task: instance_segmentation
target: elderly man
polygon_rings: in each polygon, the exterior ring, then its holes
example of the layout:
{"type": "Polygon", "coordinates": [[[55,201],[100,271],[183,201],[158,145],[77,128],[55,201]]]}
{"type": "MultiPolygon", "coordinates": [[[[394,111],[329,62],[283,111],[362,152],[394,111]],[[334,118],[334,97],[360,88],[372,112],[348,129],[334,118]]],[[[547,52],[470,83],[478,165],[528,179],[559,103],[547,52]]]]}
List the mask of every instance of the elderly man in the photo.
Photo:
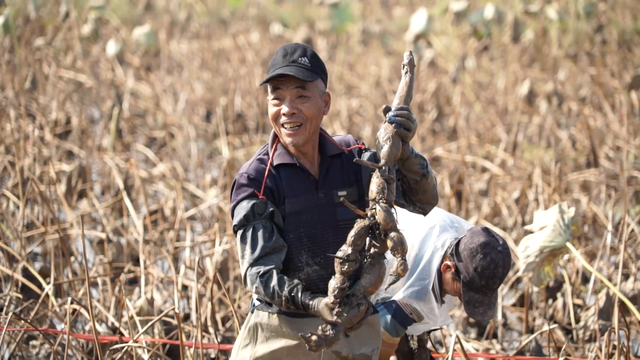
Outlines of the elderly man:
{"type": "MultiPolygon", "coordinates": [[[[467,314],[474,319],[485,322],[494,317],[496,312],[498,290],[511,269],[511,253],[508,245],[498,234],[483,226],[473,226],[464,220],[440,208],[434,208],[426,217],[396,207],[398,227],[407,240],[408,248],[407,260],[409,265],[409,273],[397,283],[384,290],[384,285],[372,298],[378,310],[381,323],[382,343],[380,359],[388,360],[405,334],[417,335],[429,330],[450,324],[452,320],[449,315],[457,299],[461,301],[467,314]]],[[[390,262],[396,261],[391,256],[387,256],[390,262]]]]}
{"type": "MultiPolygon", "coordinates": [[[[362,209],[367,206],[366,194],[372,171],[354,163],[355,157],[377,162],[375,153],[350,135],[330,136],[321,126],[324,116],[330,111],[331,95],[327,90],[328,75],[324,63],[315,51],[307,45],[294,43],[280,47],[270,62],[267,76],[262,83],[268,85],[268,116],[273,128],[269,143],[262,147],[240,170],[233,182],[231,192],[231,210],[244,286],[253,293],[251,308],[234,346],[231,359],[339,359],[377,358],[380,345],[379,316],[369,316],[359,329],[343,336],[339,343],[328,351],[313,353],[307,350],[298,334],[315,331],[324,320],[331,320],[334,307],[327,297],[328,284],[334,272],[334,261],[332,257],[344,242],[357,216],[340,202],[341,196],[362,209]]],[[[438,201],[437,184],[428,161],[407,143],[416,132],[416,121],[409,107],[394,108],[384,120],[396,125],[404,141],[402,153],[397,163],[398,193],[396,204],[419,214],[428,214],[438,201]]],[[[358,270],[350,279],[352,284],[360,274],[358,270]]]]}

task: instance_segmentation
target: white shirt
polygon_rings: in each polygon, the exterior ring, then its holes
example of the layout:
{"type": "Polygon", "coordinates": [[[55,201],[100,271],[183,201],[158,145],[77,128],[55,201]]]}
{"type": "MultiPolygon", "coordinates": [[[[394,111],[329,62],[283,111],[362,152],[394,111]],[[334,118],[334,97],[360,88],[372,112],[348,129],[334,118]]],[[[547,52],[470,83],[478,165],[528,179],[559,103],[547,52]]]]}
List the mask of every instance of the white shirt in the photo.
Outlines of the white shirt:
{"type": "Polygon", "coordinates": [[[383,284],[371,299],[374,304],[390,300],[394,300],[407,304],[410,310],[415,310],[419,314],[410,314],[417,322],[407,328],[407,335],[418,335],[428,330],[450,324],[452,320],[449,313],[453,308],[457,299],[445,294],[443,306],[438,302],[432,290],[444,254],[449,245],[457,238],[465,234],[472,225],[463,219],[440,208],[435,208],[426,216],[413,213],[401,208],[395,207],[398,230],[405,236],[408,247],[407,260],[409,267],[409,271],[406,276],[388,289],[384,289],[389,279],[388,273],[396,260],[390,253],[386,254],[387,275],[383,284]]]}

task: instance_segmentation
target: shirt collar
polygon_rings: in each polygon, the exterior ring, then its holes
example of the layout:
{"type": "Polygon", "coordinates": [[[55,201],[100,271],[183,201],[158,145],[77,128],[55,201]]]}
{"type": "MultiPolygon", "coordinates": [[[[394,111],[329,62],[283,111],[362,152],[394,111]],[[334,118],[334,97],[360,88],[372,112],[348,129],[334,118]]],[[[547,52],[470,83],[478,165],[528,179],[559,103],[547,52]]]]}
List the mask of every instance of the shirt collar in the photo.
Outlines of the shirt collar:
{"type": "MultiPolygon", "coordinates": [[[[331,156],[344,152],[345,150],[339,146],[325,130],[321,128],[319,136],[319,152],[320,158],[331,156]]],[[[279,141],[276,147],[272,162],[274,166],[281,164],[299,164],[295,158],[280,141],[279,141]]],[[[269,152],[273,148],[277,135],[273,129],[270,134],[269,145],[269,152]]]]}

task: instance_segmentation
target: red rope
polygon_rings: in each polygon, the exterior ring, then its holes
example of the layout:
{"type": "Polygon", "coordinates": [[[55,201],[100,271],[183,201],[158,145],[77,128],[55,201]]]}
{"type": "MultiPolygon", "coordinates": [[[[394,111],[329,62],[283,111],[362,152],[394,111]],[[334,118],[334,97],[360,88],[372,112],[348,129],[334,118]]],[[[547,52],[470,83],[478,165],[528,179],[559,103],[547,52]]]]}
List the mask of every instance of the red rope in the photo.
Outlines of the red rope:
{"type": "Polygon", "coordinates": [[[353,146],[346,148],[343,147],[335,141],[332,137],[327,134],[323,132],[320,133],[322,134],[334,144],[339,148],[344,151],[348,151],[352,150],[356,148],[365,149],[365,145],[358,140],[356,140],[357,144],[353,146]]]}
{"type": "MultiPolygon", "coordinates": [[[[531,360],[537,360],[542,358],[548,360],[557,360],[560,358],[553,358],[530,356],[512,356],[495,354],[485,353],[467,353],[469,358],[479,358],[502,359],[508,359],[531,360]]],[[[447,353],[443,354],[436,353],[432,353],[433,357],[438,358],[444,358],[448,355],[447,353]]],[[[459,352],[454,352],[454,357],[459,358],[464,358],[459,352]]],[[[583,359],[572,359],[575,360],[585,360],[583,359]]],[[[570,359],[568,358],[562,358],[565,359],[570,359]]]]}
{"type": "MultiPolygon", "coordinates": [[[[202,343],[190,341],[184,341],[183,343],[186,348],[191,348],[214,349],[218,350],[229,351],[233,348],[233,344],[222,344],[202,343]]],[[[68,333],[62,330],[43,328],[22,328],[6,327],[0,326],[0,331],[13,332],[36,332],[65,335],[68,333]]],[[[108,343],[112,342],[125,343],[129,342],[133,340],[129,337],[113,335],[98,335],[98,341],[101,343],[108,343]]],[[[153,338],[139,338],[134,341],[137,342],[150,342],[174,345],[180,345],[180,340],[173,340],[153,338]]],[[[87,334],[69,333],[70,336],[80,340],[90,341],[94,341],[93,335],[87,334]]]]}
{"type": "MultiPolygon", "coordinates": [[[[503,359],[526,360],[539,360],[543,359],[548,360],[588,360],[583,358],[575,358],[565,357],[561,358],[555,357],[528,356],[524,355],[517,356],[511,355],[505,355],[485,353],[467,353],[469,358],[476,358],[499,359],[503,359]]],[[[444,354],[432,353],[433,357],[438,358],[445,358],[448,354],[444,354]]],[[[461,354],[457,352],[454,352],[454,358],[464,358],[461,354]]],[[[639,360],[633,358],[631,360],[639,360]]]]}
{"type": "Polygon", "coordinates": [[[256,190],[253,191],[258,195],[258,196],[261,200],[262,199],[266,200],[266,198],[264,195],[264,191],[268,175],[272,162],[279,139],[280,138],[276,137],[269,156],[268,164],[266,168],[260,192],[256,190]]]}
{"type": "MultiPolygon", "coordinates": [[[[261,199],[267,199],[264,195],[264,191],[270,169],[277,145],[278,145],[279,139],[280,138],[276,137],[270,153],[268,162],[262,184],[260,192],[254,190],[255,194],[261,199]]],[[[365,149],[365,145],[358,140],[356,145],[346,148],[343,147],[339,144],[330,136],[323,132],[320,133],[323,135],[339,148],[344,151],[348,151],[352,150],[356,148],[365,149]]]]}
{"type": "MultiPolygon", "coordinates": [[[[480,352],[478,353],[466,353],[469,358],[503,359],[526,360],[588,360],[583,358],[571,358],[567,357],[563,358],[534,356],[518,356],[494,354],[480,352]]],[[[0,326],[0,332],[37,332],[62,335],[67,335],[67,331],[45,328],[24,328],[6,327],[0,326]]],[[[233,349],[233,344],[222,344],[204,343],[189,341],[182,342],[186,348],[192,348],[213,349],[225,351],[229,351],[233,349]]],[[[125,343],[132,341],[130,337],[111,335],[97,335],[99,343],[108,343],[112,342],[125,343]]],[[[138,338],[134,342],[150,342],[174,345],[180,345],[180,341],[154,338],[138,338]]],[[[80,340],[90,341],[94,341],[93,335],[89,334],[69,333],[70,336],[80,340]]],[[[446,357],[447,354],[439,354],[434,352],[433,357],[440,358],[446,357]]],[[[454,358],[463,358],[460,353],[454,351],[454,358]]],[[[632,360],[640,360],[633,357],[632,360]]]]}

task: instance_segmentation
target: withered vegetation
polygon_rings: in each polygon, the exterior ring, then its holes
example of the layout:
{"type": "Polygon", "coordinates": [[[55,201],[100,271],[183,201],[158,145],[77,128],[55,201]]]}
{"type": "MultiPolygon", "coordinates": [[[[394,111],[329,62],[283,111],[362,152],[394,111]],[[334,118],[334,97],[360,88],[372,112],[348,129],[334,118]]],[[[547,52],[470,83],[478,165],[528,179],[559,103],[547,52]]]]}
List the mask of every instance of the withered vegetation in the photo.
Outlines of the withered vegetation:
{"type": "MultiPolygon", "coordinates": [[[[65,329],[74,332],[232,343],[248,309],[250,294],[243,289],[229,211],[229,189],[236,171],[269,137],[265,91],[257,86],[276,47],[290,41],[310,42],[327,62],[334,104],[323,126],[332,134],[350,133],[372,145],[382,119],[379,107],[392,101],[404,50],[413,50],[418,61],[412,108],[420,123],[413,145],[430,159],[439,180],[440,206],[476,224],[488,225],[504,237],[515,252],[535,211],[567,200],[575,209],[571,242],[587,260],[635,304],[639,306],[640,132],[640,1],[557,2],[541,7],[500,0],[490,12],[482,1],[471,1],[465,14],[447,1],[332,1],[112,0],[107,4],[84,0],[21,1],[0,0],[0,159],[0,326],[65,329]],[[429,32],[404,36],[412,13],[421,5],[428,6],[429,32]]],[[[637,320],[574,256],[564,255],[555,263],[553,280],[540,290],[518,275],[518,260],[501,291],[499,315],[490,324],[477,324],[457,308],[454,327],[467,351],[606,358],[640,352],[637,320]]],[[[1,359],[34,358],[210,358],[217,351],[163,346],[150,342],[135,344],[102,343],[98,357],[94,343],[36,333],[0,332],[1,359]]],[[[438,351],[445,352],[452,339],[453,327],[430,334],[438,351]]]]}

